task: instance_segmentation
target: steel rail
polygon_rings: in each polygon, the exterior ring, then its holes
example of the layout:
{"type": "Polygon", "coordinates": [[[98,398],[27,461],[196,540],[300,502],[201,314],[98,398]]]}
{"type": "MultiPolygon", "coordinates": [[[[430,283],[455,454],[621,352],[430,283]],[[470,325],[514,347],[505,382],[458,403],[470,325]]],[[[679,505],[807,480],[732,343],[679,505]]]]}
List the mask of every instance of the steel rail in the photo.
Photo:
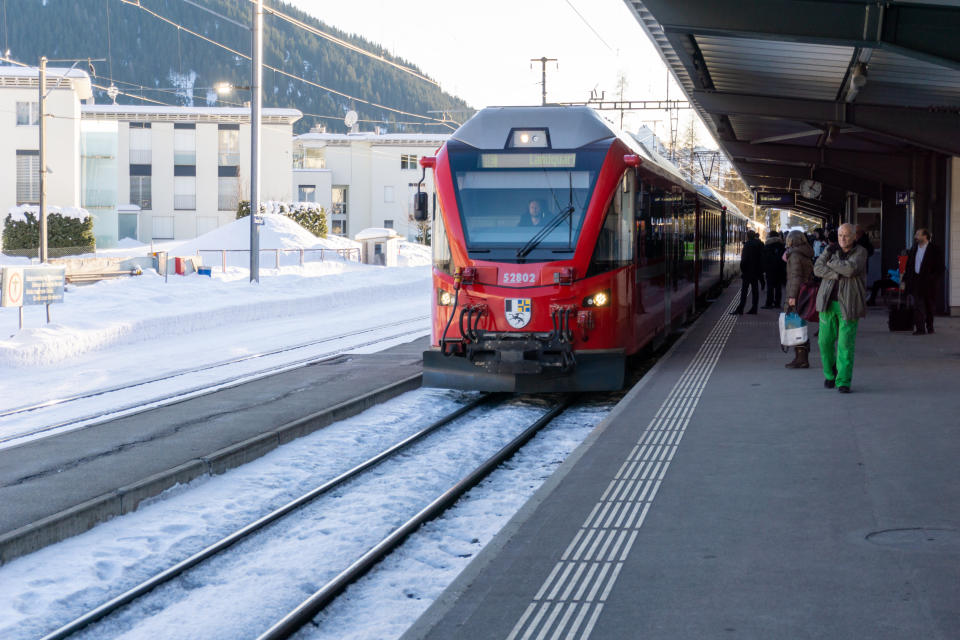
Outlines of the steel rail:
{"type": "Polygon", "coordinates": [[[217,554],[223,551],[260,530],[383,461],[391,457],[463,415],[500,396],[502,394],[487,394],[461,407],[387,449],[251,523],[110,600],[43,637],[41,640],[61,640],[81,630],[217,554]]]}
{"type": "Polygon", "coordinates": [[[479,466],[372,548],[260,636],[256,640],[286,640],[308,623],[328,604],[353,582],[362,576],[400,544],[421,525],[435,518],[455,504],[460,497],[484,479],[503,462],[512,456],[541,429],[569,407],[576,398],[567,395],[560,404],[552,409],[479,466]]]}
{"type": "Polygon", "coordinates": [[[154,377],[138,380],[131,383],[90,391],[0,411],[0,418],[16,415],[80,400],[125,390],[195,373],[232,365],[247,361],[305,348],[312,346],[384,329],[395,326],[425,320],[431,316],[421,316],[407,320],[380,325],[347,333],[279,348],[254,354],[250,354],[191,368],[180,369],[154,377]]]}
{"type": "MultiPolygon", "coordinates": [[[[110,418],[133,415],[155,408],[206,395],[314,364],[330,360],[341,355],[346,351],[362,348],[386,341],[416,334],[421,330],[413,330],[390,335],[329,352],[283,364],[270,369],[238,375],[215,382],[202,387],[198,387],[185,391],[180,391],[117,407],[101,412],[46,425],[38,429],[0,437],[0,445],[72,425],[92,421],[96,424],[110,418]]],[[[128,387],[122,387],[112,392],[124,390],[128,387]]],[[[364,330],[356,333],[368,332],[364,330]]]]}

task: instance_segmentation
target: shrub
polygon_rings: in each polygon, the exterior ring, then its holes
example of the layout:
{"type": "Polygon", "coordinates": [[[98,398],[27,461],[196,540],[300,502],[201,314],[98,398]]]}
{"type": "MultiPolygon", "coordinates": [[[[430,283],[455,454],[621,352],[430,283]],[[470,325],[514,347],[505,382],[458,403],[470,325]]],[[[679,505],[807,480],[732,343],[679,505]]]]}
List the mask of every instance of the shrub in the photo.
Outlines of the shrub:
{"type": "MultiPolygon", "coordinates": [[[[316,236],[322,238],[326,238],[328,233],[328,226],[326,213],[324,209],[318,206],[305,203],[295,203],[291,204],[270,202],[268,208],[265,204],[261,204],[261,213],[273,213],[283,215],[296,222],[316,236]]],[[[250,202],[242,199],[238,204],[237,220],[250,215],[250,202]]]]}
{"type": "MultiPolygon", "coordinates": [[[[89,216],[82,220],[57,213],[48,213],[48,233],[47,244],[48,248],[76,248],[80,252],[92,252],[95,248],[95,239],[93,233],[93,217],[89,216]]],[[[22,220],[14,220],[11,213],[5,217],[2,241],[3,251],[38,249],[40,242],[40,226],[38,216],[31,212],[25,211],[22,220]]]]}

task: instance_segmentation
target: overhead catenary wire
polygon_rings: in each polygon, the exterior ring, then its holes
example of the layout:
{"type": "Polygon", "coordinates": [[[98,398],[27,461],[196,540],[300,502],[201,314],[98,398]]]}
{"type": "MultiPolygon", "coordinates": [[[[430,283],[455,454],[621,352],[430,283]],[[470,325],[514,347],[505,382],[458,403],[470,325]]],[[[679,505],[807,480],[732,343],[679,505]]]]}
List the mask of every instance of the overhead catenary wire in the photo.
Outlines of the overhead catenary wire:
{"type": "MultiPolygon", "coordinates": [[[[332,35],[276,9],[264,7],[264,11],[273,15],[280,19],[320,37],[360,54],[386,64],[435,86],[440,86],[437,82],[413,69],[390,60],[384,56],[371,52],[349,42],[332,35]]],[[[257,0],[249,0],[253,3],[257,0]]]]}
{"type": "MultiPolygon", "coordinates": [[[[442,122],[441,120],[391,107],[345,93],[310,80],[271,65],[263,64],[263,68],[267,69],[291,79],[299,81],[350,100],[395,113],[429,121],[442,122]]],[[[139,0],[120,0],[125,4],[131,5],[164,22],[171,26],[247,60],[251,60],[250,56],[224,44],[188,28],[144,6],[139,0]]]]}

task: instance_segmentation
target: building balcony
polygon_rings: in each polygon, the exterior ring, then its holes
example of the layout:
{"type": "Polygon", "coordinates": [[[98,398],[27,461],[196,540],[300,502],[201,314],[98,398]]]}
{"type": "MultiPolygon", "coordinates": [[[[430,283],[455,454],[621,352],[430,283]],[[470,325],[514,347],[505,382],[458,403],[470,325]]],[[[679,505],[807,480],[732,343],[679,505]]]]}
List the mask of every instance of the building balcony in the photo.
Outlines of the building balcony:
{"type": "Polygon", "coordinates": [[[219,195],[218,200],[218,211],[236,211],[239,203],[239,197],[236,195],[219,195]]]}
{"type": "Polygon", "coordinates": [[[196,154],[195,150],[185,151],[174,151],[174,165],[196,165],[196,154]]]}
{"type": "Polygon", "coordinates": [[[220,152],[218,155],[218,162],[219,166],[238,166],[240,163],[240,156],[239,152],[220,152]]]}

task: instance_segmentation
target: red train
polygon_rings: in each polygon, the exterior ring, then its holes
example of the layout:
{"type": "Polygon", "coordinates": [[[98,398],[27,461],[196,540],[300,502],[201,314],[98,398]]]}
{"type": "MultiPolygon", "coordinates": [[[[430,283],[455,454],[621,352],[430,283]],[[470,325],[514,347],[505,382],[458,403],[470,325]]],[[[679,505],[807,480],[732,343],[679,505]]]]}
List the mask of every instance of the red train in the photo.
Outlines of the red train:
{"type": "MultiPolygon", "coordinates": [[[[694,187],[632,137],[613,128],[588,107],[495,107],[483,109],[456,131],[434,157],[421,158],[421,166],[435,170],[432,227],[434,290],[432,304],[434,348],[424,353],[424,386],[519,392],[609,390],[623,387],[626,358],[682,321],[697,300],[737,273],[748,220],[706,187],[694,187]]],[[[417,194],[416,218],[429,218],[427,194],[417,194]]]]}

